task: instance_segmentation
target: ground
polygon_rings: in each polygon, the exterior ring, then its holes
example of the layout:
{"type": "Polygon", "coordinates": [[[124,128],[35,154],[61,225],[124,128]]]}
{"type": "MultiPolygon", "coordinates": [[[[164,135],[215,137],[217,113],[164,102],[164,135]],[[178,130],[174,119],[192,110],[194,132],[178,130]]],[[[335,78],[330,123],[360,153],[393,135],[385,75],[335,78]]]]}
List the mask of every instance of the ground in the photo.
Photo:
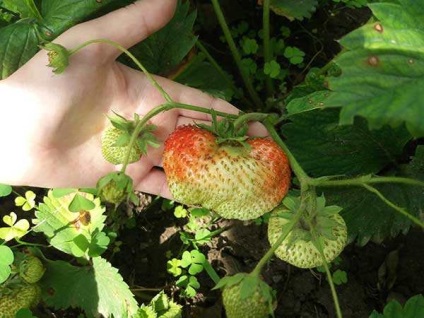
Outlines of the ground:
{"type": "MultiPolygon", "coordinates": [[[[424,278],[421,274],[424,270],[424,260],[419,252],[424,249],[424,232],[414,228],[406,235],[401,235],[394,239],[379,244],[370,242],[362,248],[353,243],[349,244],[340,257],[340,264],[335,267],[347,273],[347,283],[336,287],[344,317],[349,318],[367,318],[374,309],[381,311],[388,300],[394,299],[403,304],[408,298],[424,291],[424,278]]],[[[172,251],[176,257],[182,246],[179,236],[183,223],[176,225],[172,211],[160,211],[155,208],[150,208],[138,216],[138,227],[124,232],[121,238],[124,243],[121,252],[111,261],[127,279],[132,279],[133,286],[142,286],[137,294],[147,298],[158,290],[165,289],[176,297],[184,305],[185,317],[214,318],[224,317],[220,293],[210,290],[214,285],[211,279],[203,272],[199,278],[201,285],[199,293],[194,299],[188,300],[178,297],[179,293],[172,287],[173,277],[166,273],[167,251],[172,251]]],[[[322,318],[335,317],[334,307],[329,286],[324,275],[316,270],[308,270],[298,269],[274,257],[265,268],[263,277],[277,292],[278,305],[275,312],[276,317],[294,318],[318,317],[322,318]]],[[[214,267],[221,276],[238,272],[250,272],[269,247],[266,237],[266,224],[258,225],[237,221],[225,221],[218,222],[217,227],[231,227],[202,249],[214,267]]]]}

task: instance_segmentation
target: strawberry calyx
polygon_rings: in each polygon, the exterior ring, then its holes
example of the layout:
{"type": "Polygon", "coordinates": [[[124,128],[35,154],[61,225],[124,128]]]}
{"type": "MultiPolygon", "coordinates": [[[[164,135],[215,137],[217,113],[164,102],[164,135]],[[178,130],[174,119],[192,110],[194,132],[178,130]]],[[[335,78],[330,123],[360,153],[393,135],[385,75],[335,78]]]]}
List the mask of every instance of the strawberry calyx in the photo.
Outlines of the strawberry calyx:
{"type": "Polygon", "coordinates": [[[241,317],[242,314],[247,317],[266,317],[273,312],[276,301],[275,291],[256,274],[248,273],[238,273],[232,276],[227,276],[221,279],[213,289],[222,289],[223,302],[228,317],[241,317]],[[250,314],[245,310],[251,310],[250,314]]]}
{"type": "Polygon", "coordinates": [[[314,236],[317,238],[325,238],[329,240],[335,240],[337,239],[332,230],[340,224],[332,217],[342,211],[342,208],[338,206],[326,206],[326,201],[324,196],[312,198],[313,202],[307,202],[306,205],[302,206],[301,198],[297,197],[289,196],[284,199],[281,207],[276,209],[278,212],[273,216],[283,218],[289,221],[295,217],[296,213],[302,213],[301,208],[307,213],[303,213],[299,220],[295,225],[289,238],[289,242],[288,246],[299,240],[307,242],[311,241],[314,242],[314,236]],[[309,209],[311,204],[313,206],[313,210],[309,209]]]}
{"type": "Polygon", "coordinates": [[[222,145],[235,148],[239,147],[244,148],[248,150],[250,147],[246,141],[249,137],[247,136],[248,128],[248,122],[256,120],[263,120],[271,115],[270,114],[256,113],[252,113],[240,114],[238,118],[233,118],[225,117],[219,120],[217,118],[216,112],[212,110],[211,112],[212,120],[212,125],[201,124],[197,124],[197,126],[210,132],[216,136],[216,143],[221,146],[222,145]]]}
{"type": "Polygon", "coordinates": [[[53,68],[53,72],[57,74],[63,73],[69,64],[69,58],[71,54],[71,52],[69,51],[63,46],[59,44],[50,42],[42,45],[41,48],[46,50],[47,52],[49,63],[47,66],[53,68]]]}
{"type": "Polygon", "coordinates": [[[129,176],[122,172],[112,172],[99,179],[96,187],[98,196],[100,197],[102,201],[118,205],[128,198],[133,202],[137,204],[137,198],[133,190],[133,180],[129,176]]]}
{"type": "Polygon", "coordinates": [[[146,124],[139,128],[140,118],[138,114],[134,114],[134,120],[129,120],[122,116],[116,113],[112,116],[108,116],[109,120],[113,127],[114,127],[122,132],[117,140],[116,140],[114,145],[117,147],[125,147],[130,145],[132,135],[136,132],[137,134],[136,146],[140,151],[142,155],[147,154],[147,150],[148,146],[157,148],[160,144],[157,139],[153,133],[156,129],[156,126],[152,124],[146,124]]]}

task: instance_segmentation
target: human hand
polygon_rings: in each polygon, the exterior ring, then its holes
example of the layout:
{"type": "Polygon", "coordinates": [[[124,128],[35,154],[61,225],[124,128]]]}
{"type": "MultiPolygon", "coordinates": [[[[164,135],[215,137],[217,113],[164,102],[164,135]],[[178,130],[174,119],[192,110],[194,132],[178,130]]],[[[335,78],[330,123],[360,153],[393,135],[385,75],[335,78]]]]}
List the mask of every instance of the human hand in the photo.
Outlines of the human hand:
{"type": "MultiPolygon", "coordinates": [[[[71,56],[69,65],[63,74],[55,75],[48,66],[47,51],[41,50],[26,64],[8,78],[0,82],[0,95],[13,106],[0,110],[1,117],[19,123],[18,127],[9,125],[16,133],[13,144],[5,138],[6,148],[15,149],[1,163],[0,182],[45,187],[93,187],[99,178],[118,168],[103,159],[101,152],[100,137],[108,122],[107,117],[112,111],[131,119],[135,112],[142,117],[151,109],[166,102],[160,93],[153,87],[144,74],[114,61],[122,52],[105,44],[93,44],[71,56]]],[[[128,48],[144,39],[167,23],[173,14],[177,0],[143,0],[94,20],[75,26],[53,41],[71,49],[86,41],[101,38],[110,39],[128,48]]],[[[162,146],[156,149],[149,148],[147,155],[142,157],[139,161],[128,166],[127,172],[133,179],[136,190],[171,198],[164,173],[160,170],[164,140],[178,125],[211,119],[208,114],[176,109],[155,116],[151,122],[157,126],[156,135],[162,146]]],[[[164,89],[176,102],[196,105],[230,113],[238,113],[237,109],[228,103],[196,90],[160,77],[154,77],[164,89]]]]}

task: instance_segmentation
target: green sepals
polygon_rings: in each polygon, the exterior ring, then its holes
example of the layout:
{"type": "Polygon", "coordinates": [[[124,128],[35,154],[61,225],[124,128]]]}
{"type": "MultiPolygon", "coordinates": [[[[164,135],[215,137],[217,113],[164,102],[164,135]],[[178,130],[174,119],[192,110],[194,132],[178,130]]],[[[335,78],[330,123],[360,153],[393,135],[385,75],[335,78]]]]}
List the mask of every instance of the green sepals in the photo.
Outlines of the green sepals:
{"type": "MultiPolygon", "coordinates": [[[[116,113],[112,116],[108,116],[111,123],[115,128],[119,129],[122,133],[120,137],[115,142],[114,146],[119,147],[125,147],[130,143],[131,137],[136,127],[140,120],[139,114],[134,114],[134,120],[129,120],[122,116],[116,113]]],[[[156,137],[153,133],[156,129],[156,126],[152,124],[145,124],[141,129],[138,135],[137,139],[136,144],[142,155],[147,154],[147,147],[150,146],[156,148],[160,146],[160,144],[156,137]]]]}
{"type": "Polygon", "coordinates": [[[20,262],[19,267],[19,273],[20,277],[28,283],[31,284],[38,282],[43,276],[45,271],[45,268],[43,264],[39,258],[33,255],[28,255],[20,262]]]}
{"type": "Polygon", "coordinates": [[[59,44],[50,42],[49,43],[43,44],[41,48],[48,51],[48,55],[49,63],[47,66],[52,67],[55,74],[58,74],[63,73],[66,68],[69,64],[69,60],[70,52],[63,46],[59,44]]]}
{"type": "Polygon", "coordinates": [[[270,305],[270,312],[272,312],[272,305],[275,300],[275,293],[271,287],[258,276],[246,273],[238,273],[232,276],[227,276],[222,278],[213,289],[224,289],[236,285],[240,285],[240,297],[242,301],[251,297],[254,297],[256,292],[259,292],[260,296],[270,305]]]}
{"type": "Polygon", "coordinates": [[[216,113],[212,110],[211,114],[212,118],[212,125],[201,124],[197,124],[197,126],[210,132],[217,136],[216,142],[219,144],[226,142],[238,143],[244,146],[249,146],[244,142],[248,138],[247,136],[248,126],[247,122],[237,126],[234,125],[235,121],[231,119],[225,118],[218,120],[216,113]]]}
{"type": "Polygon", "coordinates": [[[114,172],[108,174],[100,179],[97,184],[98,195],[101,199],[103,201],[111,203],[118,205],[122,202],[129,197],[131,200],[134,195],[133,190],[133,180],[129,176],[122,172],[114,172]]]}
{"type": "Polygon", "coordinates": [[[225,288],[223,287],[228,286],[232,286],[237,284],[243,280],[248,274],[246,273],[238,273],[232,276],[226,276],[220,279],[220,281],[212,288],[213,290],[225,288]]]}

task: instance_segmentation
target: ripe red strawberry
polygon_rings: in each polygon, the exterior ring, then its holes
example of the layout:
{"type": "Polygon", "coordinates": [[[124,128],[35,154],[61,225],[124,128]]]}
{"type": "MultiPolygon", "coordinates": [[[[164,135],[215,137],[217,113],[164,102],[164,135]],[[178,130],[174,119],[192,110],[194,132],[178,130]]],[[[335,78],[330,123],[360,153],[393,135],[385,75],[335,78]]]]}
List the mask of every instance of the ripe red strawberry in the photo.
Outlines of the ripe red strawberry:
{"type": "Polygon", "coordinates": [[[185,125],[177,128],[168,138],[165,143],[163,162],[169,188],[176,201],[189,205],[200,205],[214,211],[224,218],[247,220],[256,218],[271,210],[279,204],[288,191],[291,173],[288,160],[285,154],[273,140],[266,138],[255,138],[231,139],[219,138],[209,130],[193,125],[185,125]]]}

